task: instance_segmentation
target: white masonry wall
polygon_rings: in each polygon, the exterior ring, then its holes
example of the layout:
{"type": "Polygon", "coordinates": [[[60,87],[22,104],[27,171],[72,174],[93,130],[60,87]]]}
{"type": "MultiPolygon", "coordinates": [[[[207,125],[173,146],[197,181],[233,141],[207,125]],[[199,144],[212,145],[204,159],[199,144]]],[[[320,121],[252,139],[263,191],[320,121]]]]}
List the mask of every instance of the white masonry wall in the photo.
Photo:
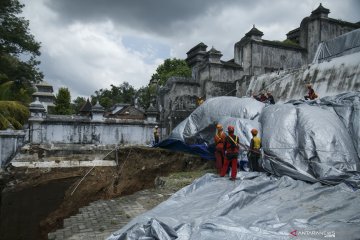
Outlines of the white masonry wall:
{"type": "Polygon", "coordinates": [[[15,154],[18,148],[22,146],[23,145],[26,132],[21,130],[3,130],[5,131],[0,131],[0,167],[4,167],[11,159],[15,154]]]}
{"type": "Polygon", "coordinates": [[[145,121],[139,121],[133,120],[129,121],[99,121],[95,122],[93,121],[89,122],[79,121],[62,121],[59,117],[59,121],[54,121],[54,118],[50,121],[46,120],[47,119],[32,121],[30,120],[30,142],[33,144],[88,144],[111,145],[150,145],[153,141],[153,128],[158,123],[149,123],[145,121]]]}

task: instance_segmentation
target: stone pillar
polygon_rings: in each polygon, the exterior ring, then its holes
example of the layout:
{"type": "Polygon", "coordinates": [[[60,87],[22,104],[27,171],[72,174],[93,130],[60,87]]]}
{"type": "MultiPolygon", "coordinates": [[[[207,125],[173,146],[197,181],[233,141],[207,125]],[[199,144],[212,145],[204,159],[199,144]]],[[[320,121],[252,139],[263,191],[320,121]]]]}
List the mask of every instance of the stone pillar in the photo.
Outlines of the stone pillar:
{"type": "Polygon", "coordinates": [[[152,103],[151,103],[149,108],[147,109],[145,115],[146,113],[146,121],[149,123],[157,123],[158,111],[153,105],[152,103]]]}
{"type": "Polygon", "coordinates": [[[42,119],[46,117],[46,110],[43,104],[40,102],[38,97],[36,97],[36,100],[34,102],[30,103],[29,108],[31,118],[38,118],[42,119]]]}
{"type": "Polygon", "coordinates": [[[29,121],[29,140],[31,144],[37,144],[42,143],[42,123],[46,117],[46,110],[44,106],[39,100],[37,97],[36,100],[29,105],[30,116],[29,121]]]}
{"type": "Polygon", "coordinates": [[[98,101],[97,102],[93,107],[92,105],[91,112],[91,117],[92,121],[103,121],[104,119],[103,115],[104,113],[104,108],[100,105],[98,101]]]}

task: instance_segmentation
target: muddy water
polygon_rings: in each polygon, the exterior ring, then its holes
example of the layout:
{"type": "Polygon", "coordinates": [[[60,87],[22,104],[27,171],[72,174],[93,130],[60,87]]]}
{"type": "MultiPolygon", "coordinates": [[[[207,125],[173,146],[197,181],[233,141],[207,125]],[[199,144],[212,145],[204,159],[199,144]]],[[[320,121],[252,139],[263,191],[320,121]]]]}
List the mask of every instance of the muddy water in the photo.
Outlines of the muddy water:
{"type": "Polygon", "coordinates": [[[77,178],[68,178],[48,182],[48,183],[16,191],[12,191],[4,190],[1,194],[0,228],[0,240],[37,240],[42,239],[40,233],[39,222],[58,207],[63,200],[65,191],[72,185],[77,178]]]}

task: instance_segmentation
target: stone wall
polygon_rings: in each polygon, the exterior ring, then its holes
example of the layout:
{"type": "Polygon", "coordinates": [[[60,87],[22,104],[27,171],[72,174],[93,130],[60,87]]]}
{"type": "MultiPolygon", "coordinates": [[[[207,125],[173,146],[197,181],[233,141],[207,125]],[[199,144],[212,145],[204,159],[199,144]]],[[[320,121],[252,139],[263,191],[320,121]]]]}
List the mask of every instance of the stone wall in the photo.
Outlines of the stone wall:
{"type": "Polygon", "coordinates": [[[236,83],[234,82],[223,82],[207,81],[205,87],[206,97],[209,98],[219,96],[235,96],[236,92],[236,83]]]}
{"type": "Polygon", "coordinates": [[[196,107],[196,100],[200,95],[201,97],[200,84],[193,79],[190,78],[174,77],[168,80],[165,86],[161,88],[158,92],[157,101],[160,112],[160,118],[163,126],[166,130],[166,134],[169,134],[175,126],[189,115],[196,107]]]}
{"type": "Polygon", "coordinates": [[[30,142],[33,144],[87,144],[110,145],[147,145],[152,143],[153,139],[153,129],[156,124],[154,123],[146,123],[146,121],[108,119],[100,121],[67,120],[58,115],[58,118],[46,119],[29,119],[30,131],[30,142]]]}
{"type": "Polygon", "coordinates": [[[324,62],[305,66],[299,69],[293,69],[256,76],[251,77],[249,85],[246,91],[243,86],[239,84],[237,94],[238,97],[245,96],[250,96],[254,93],[258,93],[264,90],[271,91],[276,101],[284,102],[293,99],[303,99],[303,96],[307,94],[306,83],[312,83],[315,92],[321,97],[334,95],[345,92],[352,91],[360,91],[360,52],[335,58],[328,62],[324,62]]]}
{"type": "Polygon", "coordinates": [[[22,146],[24,143],[26,132],[21,130],[6,130],[4,131],[0,131],[0,166],[3,167],[10,161],[15,154],[18,148],[22,146]]]}
{"type": "Polygon", "coordinates": [[[282,69],[296,68],[300,67],[306,63],[306,56],[305,52],[298,49],[293,48],[289,47],[290,48],[281,47],[264,43],[260,41],[261,42],[253,42],[252,51],[253,51],[251,60],[249,59],[248,61],[252,61],[251,65],[253,69],[251,70],[252,75],[258,75],[282,69]]]}
{"type": "Polygon", "coordinates": [[[238,67],[239,68],[234,68],[228,67],[224,64],[217,64],[211,63],[213,64],[206,64],[203,68],[199,69],[198,78],[201,85],[203,85],[206,80],[218,82],[233,82],[236,80],[240,79],[243,75],[243,73],[242,68],[238,67]]]}
{"type": "Polygon", "coordinates": [[[359,28],[358,25],[347,22],[343,22],[343,21],[330,18],[308,18],[304,19],[300,27],[301,36],[300,41],[301,46],[307,49],[307,62],[311,63],[315,55],[318,46],[320,42],[329,40],[359,28]]]}

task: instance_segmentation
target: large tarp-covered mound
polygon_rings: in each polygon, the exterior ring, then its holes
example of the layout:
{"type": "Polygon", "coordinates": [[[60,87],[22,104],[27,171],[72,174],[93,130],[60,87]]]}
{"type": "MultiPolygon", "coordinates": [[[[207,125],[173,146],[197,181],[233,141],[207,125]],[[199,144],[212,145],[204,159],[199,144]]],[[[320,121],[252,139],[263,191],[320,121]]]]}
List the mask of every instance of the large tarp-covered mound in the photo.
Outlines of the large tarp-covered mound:
{"type": "MultiPolygon", "coordinates": [[[[240,138],[241,143],[248,146],[251,139],[251,128],[259,128],[264,154],[261,164],[265,171],[280,176],[286,175],[294,178],[312,182],[318,181],[329,184],[334,184],[345,181],[358,188],[360,187],[358,179],[360,148],[360,92],[352,92],[331,97],[327,97],[314,101],[292,101],[284,104],[266,105],[251,98],[221,97],[211,98],[199,107],[186,119],[175,128],[167,141],[175,141],[171,148],[175,150],[178,143],[196,149],[193,144],[206,143],[206,147],[212,144],[216,124],[221,123],[225,129],[229,125],[235,125],[235,132],[240,138]]],[[[203,147],[203,153],[213,154],[213,152],[203,147]]],[[[165,141],[163,147],[166,147],[165,141]]]]}
{"type": "Polygon", "coordinates": [[[212,143],[216,122],[226,126],[235,125],[236,134],[240,136],[242,144],[248,145],[251,137],[250,129],[259,128],[265,154],[260,163],[266,172],[238,172],[239,180],[233,181],[209,173],[175,194],[169,199],[153,209],[134,219],[119,231],[110,236],[108,240],[158,239],[163,240],[178,239],[209,240],[228,239],[251,240],[269,239],[273,240],[288,239],[359,239],[360,233],[360,177],[359,173],[360,133],[360,92],[353,92],[309,102],[299,100],[286,103],[266,106],[251,98],[220,97],[208,100],[196,110],[173,131],[168,142],[172,149],[176,149],[178,144],[186,151],[192,151],[203,154],[212,152],[204,148],[212,143]]]}
{"type": "Polygon", "coordinates": [[[206,175],[176,193],[169,199],[153,209],[134,219],[120,230],[108,238],[108,240],[122,240],[153,239],[168,240],[172,239],[183,240],[211,240],[228,239],[249,240],[312,239],[359,239],[360,233],[360,191],[355,191],[344,183],[334,186],[323,185],[319,183],[311,184],[285,176],[278,178],[265,173],[249,172],[240,172],[240,180],[233,182],[225,178],[219,178],[212,174],[206,175]]]}

